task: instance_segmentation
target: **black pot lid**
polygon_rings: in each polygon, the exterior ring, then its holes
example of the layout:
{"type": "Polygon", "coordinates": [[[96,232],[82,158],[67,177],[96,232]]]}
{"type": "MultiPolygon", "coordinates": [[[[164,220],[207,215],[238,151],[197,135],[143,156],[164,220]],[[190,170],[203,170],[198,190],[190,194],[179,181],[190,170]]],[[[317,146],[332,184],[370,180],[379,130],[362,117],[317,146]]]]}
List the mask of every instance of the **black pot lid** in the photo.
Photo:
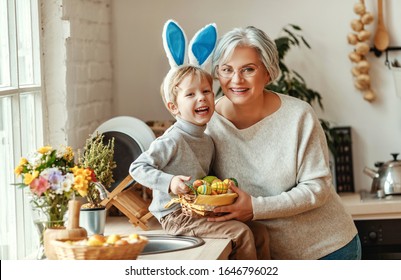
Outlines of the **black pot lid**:
{"type": "Polygon", "coordinates": [[[133,117],[123,116],[119,116],[111,119],[100,125],[95,131],[103,134],[105,144],[114,137],[115,141],[114,146],[114,159],[117,166],[113,171],[113,176],[114,182],[108,190],[111,191],[124,180],[129,173],[129,168],[131,164],[140,154],[148,149],[151,143],[155,139],[155,135],[148,125],[142,121],[133,117]]]}

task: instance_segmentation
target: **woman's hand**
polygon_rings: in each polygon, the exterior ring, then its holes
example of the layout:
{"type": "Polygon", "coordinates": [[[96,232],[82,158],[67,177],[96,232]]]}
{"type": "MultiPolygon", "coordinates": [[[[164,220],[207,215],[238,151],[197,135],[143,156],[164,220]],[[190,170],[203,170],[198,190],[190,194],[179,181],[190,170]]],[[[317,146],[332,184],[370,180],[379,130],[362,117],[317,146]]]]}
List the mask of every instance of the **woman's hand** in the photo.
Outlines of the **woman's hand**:
{"type": "Polygon", "coordinates": [[[230,188],[239,195],[237,199],[232,205],[217,207],[214,209],[214,213],[226,213],[228,214],[218,217],[212,218],[208,218],[208,221],[213,221],[217,222],[230,220],[234,219],[243,222],[252,220],[253,216],[253,210],[252,205],[251,196],[237,187],[233,186],[230,188]]]}
{"type": "Polygon", "coordinates": [[[188,181],[192,178],[188,176],[179,175],[173,177],[170,183],[170,189],[173,194],[178,195],[176,194],[181,194],[188,193],[190,189],[189,188],[184,182],[188,181]]]}

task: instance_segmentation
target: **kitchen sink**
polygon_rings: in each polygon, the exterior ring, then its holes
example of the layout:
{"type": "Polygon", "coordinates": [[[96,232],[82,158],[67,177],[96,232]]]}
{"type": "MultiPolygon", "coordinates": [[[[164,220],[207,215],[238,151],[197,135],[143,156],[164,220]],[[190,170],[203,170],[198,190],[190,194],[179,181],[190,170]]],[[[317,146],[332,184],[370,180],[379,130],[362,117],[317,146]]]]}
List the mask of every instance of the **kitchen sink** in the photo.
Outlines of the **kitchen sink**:
{"type": "Polygon", "coordinates": [[[181,236],[165,235],[166,234],[160,235],[152,235],[140,234],[148,238],[148,243],[143,250],[140,255],[146,255],[162,253],[173,252],[181,250],[184,250],[197,247],[202,245],[205,243],[204,240],[198,237],[181,236]]]}

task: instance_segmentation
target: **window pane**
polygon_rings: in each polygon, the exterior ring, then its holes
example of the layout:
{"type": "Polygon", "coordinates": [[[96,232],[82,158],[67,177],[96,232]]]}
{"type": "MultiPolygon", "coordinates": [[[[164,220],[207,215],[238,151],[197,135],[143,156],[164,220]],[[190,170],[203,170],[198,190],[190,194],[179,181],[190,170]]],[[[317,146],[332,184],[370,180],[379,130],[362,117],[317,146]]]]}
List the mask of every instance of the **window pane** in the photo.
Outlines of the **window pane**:
{"type": "Polygon", "coordinates": [[[18,53],[18,68],[19,82],[20,86],[29,85],[34,84],[33,59],[33,53],[32,30],[31,5],[30,0],[20,0],[16,1],[17,23],[17,31],[18,53]]]}
{"type": "Polygon", "coordinates": [[[8,18],[7,13],[7,0],[0,0],[0,35],[1,33],[0,40],[0,87],[10,87],[10,60],[9,39],[8,26],[7,22],[8,18]]]}
{"type": "Polygon", "coordinates": [[[38,148],[36,142],[37,136],[37,132],[36,127],[37,129],[36,116],[35,97],[34,93],[25,93],[20,95],[20,104],[21,126],[21,146],[23,147],[22,154],[26,155],[34,151],[38,148]]]}
{"type": "MultiPolygon", "coordinates": [[[[20,94],[20,112],[21,122],[20,120],[21,128],[21,147],[22,155],[26,156],[30,154],[38,148],[37,138],[37,128],[41,126],[36,114],[37,109],[36,98],[40,96],[40,92],[34,92],[30,93],[26,93],[20,94]]],[[[26,187],[24,194],[23,203],[24,207],[23,216],[23,222],[22,226],[24,230],[24,240],[26,248],[25,249],[24,256],[29,256],[37,249],[39,237],[34,225],[33,220],[31,215],[30,198],[28,189],[26,187]]]]}
{"type": "Polygon", "coordinates": [[[0,259],[17,259],[16,245],[17,241],[16,234],[16,218],[14,208],[15,210],[15,198],[16,188],[10,184],[14,181],[13,171],[14,159],[14,151],[12,134],[12,114],[11,110],[12,104],[12,97],[0,97],[0,157],[2,164],[0,171],[0,197],[0,219],[1,223],[0,232],[0,259]]]}
{"type": "MultiPolygon", "coordinates": [[[[37,149],[38,143],[37,128],[41,128],[41,118],[37,118],[37,98],[40,98],[40,92],[34,92],[17,95],[0,97],[0,161],[2,165],[0,169],[0,192],[5,195],[0,195],[0,259],[17,259],[34,254],[38,245],[38,236],[33,223],[29,201],[29,193],[28,189],[23,190],[11,184],[15,181],[14,172],[14,168],[18,165],[20,156],[16,157],[16,154],[21,154],[26,157],[33,151],[37,149]],[[17,141],[18,135],[17,131],[21,131],[21,142],[17,141]],[[14,152],[19,146],[21,147],[21,152],[14,152]],[[16,205],[18,205],[19,210],[15,211],[16,205]],[[18,111],[18,102],[20,107],[18,111]]],[[[20,182],[21,178],[16,181],[20,182]]]]}
{"type": "Polygon", "coordinates": [[[40,145],[42,145],[42,120],[40,60],[39,41],[38,0],[0,0],[0,146],[0,259],[21,259],[35,253],[38,243],[38,235],[33,223],[29,201],[29,188],[21,189],[11,184],[22,181],[14,175],[14,168],[18,165],[21,155],[27,156],[40,145]],[[31,92],[25,92],[27,87],[31,87],[31,92]]]}

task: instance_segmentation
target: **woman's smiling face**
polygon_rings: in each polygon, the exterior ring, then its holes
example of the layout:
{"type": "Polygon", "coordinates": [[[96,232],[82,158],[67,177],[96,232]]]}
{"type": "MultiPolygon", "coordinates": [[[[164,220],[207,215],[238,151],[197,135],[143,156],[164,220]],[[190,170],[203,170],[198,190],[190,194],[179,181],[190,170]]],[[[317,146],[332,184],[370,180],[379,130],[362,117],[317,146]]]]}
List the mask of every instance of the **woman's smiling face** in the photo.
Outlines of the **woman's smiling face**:
{"type": "Polygon", "coordinates": [[[263,93],[265,85],[269,82],[270,78],[268,73],[259,57],[258,52],[253,47],[241,46],[235,48],[231,57],[223,64],[219,65],[219,69],[230,68],[235,72],[231,78],[226,78],[219,75],[218,76],[222,90],[227,97],[235,104],[241,104],[249,102],[255,98],[258,98],[263,93]],[[247,67],[256,68],[256,72],[251,77],[246,77],[247,67]]]}

